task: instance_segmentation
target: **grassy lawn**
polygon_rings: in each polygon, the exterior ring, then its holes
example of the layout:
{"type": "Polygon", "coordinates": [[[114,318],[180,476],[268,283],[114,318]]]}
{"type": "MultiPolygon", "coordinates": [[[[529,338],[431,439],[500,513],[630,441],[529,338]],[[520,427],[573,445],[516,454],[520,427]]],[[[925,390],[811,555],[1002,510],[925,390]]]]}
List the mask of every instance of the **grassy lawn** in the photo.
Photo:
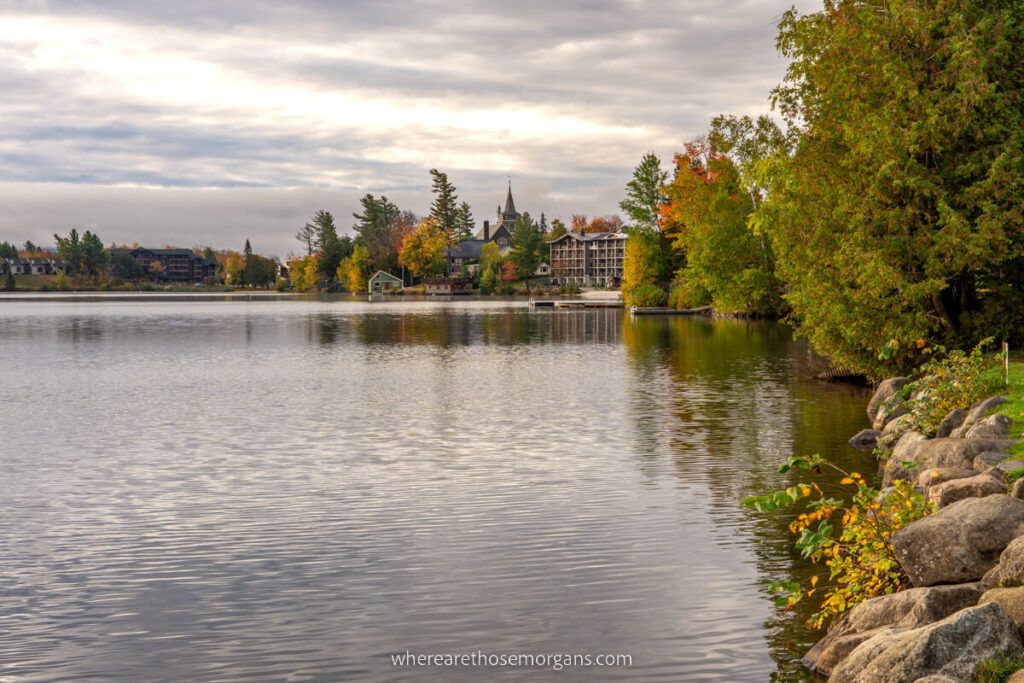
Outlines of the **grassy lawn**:
{"type": "Polygon", "coordinates": [[[986,379],[991,379],[994,386],[998,387],[994,393],[1007,396],[1007,402],[1001,405],[997,411],[1006,415],[1013,419],[1014,423],[1011,427],[1011,437],[1023,441],[1005,451],[1015,455],[1024,455],[1024,362],[1010,362],[1009,387],[1004,383],[1004,371],[1002,365],[986,372],[986,379]]]}

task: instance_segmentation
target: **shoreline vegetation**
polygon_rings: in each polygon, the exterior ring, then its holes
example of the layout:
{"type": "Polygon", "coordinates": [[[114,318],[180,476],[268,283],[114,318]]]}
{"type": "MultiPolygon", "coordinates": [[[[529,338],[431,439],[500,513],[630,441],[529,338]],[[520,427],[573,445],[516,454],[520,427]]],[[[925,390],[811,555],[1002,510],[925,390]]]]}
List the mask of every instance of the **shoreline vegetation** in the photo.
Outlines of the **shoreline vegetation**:
{"type": "Polygon", "coordinates": [[[802,660],[810,670],[832,682],[975,681],[993,683],[1024,681],[1024,630],[1024,362],[1009,362],[1007,375],[1002,355],[922,347],[917,351],[927,359],[912,377],[893,377],[879,384],[866,409],[869,427],[853,437],[850,444],[872,449],[879,462],[877,475],[844,470],[818,454],[791,457],[778,471],[792,483],[783,490],[745,498],[742,505],[763,514],[789,514],[797,550],[819,570],[802,579],[770,579],[766,582],[779,607],[790,608],[806,600],[819,606],[807,624],[823,634],[802,660]]]}

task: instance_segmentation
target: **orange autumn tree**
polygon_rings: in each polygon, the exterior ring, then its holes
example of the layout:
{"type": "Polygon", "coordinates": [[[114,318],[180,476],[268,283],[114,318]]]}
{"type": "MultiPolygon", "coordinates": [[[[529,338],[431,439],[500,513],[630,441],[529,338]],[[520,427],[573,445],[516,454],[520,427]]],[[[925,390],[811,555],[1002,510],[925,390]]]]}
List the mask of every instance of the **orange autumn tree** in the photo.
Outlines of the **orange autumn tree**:
{"type": "Polygon", "coordinates": [[[686,267],[678,273],[674,302],[681,307],[709,303],[719,312],[770,315],[778,313],[780,308],[779,285],[774,276],[770,257],[763,251],[761,242],[747,225],[754,208],[751,196],[743,189],[738,168],[730,158],[718,152],[706,138],[698,138],[684,145],[684,151],[674,156],[675,170],[673,180],[665,188],[669,201],[661,207],[661,226],[673,241],[673,248],[685,255],[686,267]]]}

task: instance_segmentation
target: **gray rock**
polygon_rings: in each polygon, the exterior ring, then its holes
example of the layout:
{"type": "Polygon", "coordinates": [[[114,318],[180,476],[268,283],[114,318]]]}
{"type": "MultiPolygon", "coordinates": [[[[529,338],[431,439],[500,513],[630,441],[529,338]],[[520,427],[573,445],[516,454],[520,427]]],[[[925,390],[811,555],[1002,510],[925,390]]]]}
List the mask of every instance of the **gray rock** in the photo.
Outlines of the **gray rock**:
{"type": "Polygon", "coordinates": [[[956,438],[964,438],[971,427],[978,422],[993,410],[1006,401],[1006,398],[1001,396],[995,396],[976,403],[968,413],[962,425],[953,431],[950,436],[956,438]]]}
{"type": "Polygon", "coordinates": [[[984,588],[1005,587],[1015,587],[1024,586],[1024,536],[1012,540],[1001,553],[997,564],[985,574],[982,580],[982,584],[984,588]]]}
{"type": "Polygon", "coordinates": [[[930,468],[920,472],[917,481],[917,485],[926,495],[930,487],[954,480],[967,478],[976,476],[978,474],[974,469],[958,468],[930,468]]]}
{"type": "Polygon", "coordinates": [[[978,604],[985,604],[993,602],[999,605],[1003,610],[1014,622],[1019,630],[1024,629],[1024,587],[993,588],[985,592],[978,604]]]}
{"type": "Polygon", "coordinates": [[[995,451],[986,451],[976,456],[972,462],[972,466],[975,470],[982,471],[995,467],[1011,456],[1007,454],[995,451]]]}
{"type": "Polygon", "coordinates": [[[995,602],[960,610],[938,622],[908,631],[886,629],[856,647],[852,653],[836,667],[828,683],[912,683],[928,675],[946,675],[958,681],[973,681],[981,664],[987,659],[1020,656],[1024,649],[1020,634],[1011,618],[995,602]]]}
{"type": "Polygon", "coordinates": [[[878,412],[884,402],[888,400],[892,397],[901,389],[911,381],[905,377],[893,377],[883,381],[878,385],[867,406],[867,416],[869,421],[874,422],[878,412]]]}
{"type": "Polygon", "coordinates": [[[1010,427],[1013,423],[1012,419],[1006,415],[1002,414],[994,414],[982,419],[969,428],[965,435],[967,439],[977,438],[1000,439],[1005,439],[1009,437],[1010,431],[1010,427]]]}
{"type": "Polygon", "coordinates": [[[898,441],[908,432],[912,430],[913,420],[912,416],[908,414],[904,414],[897,417],[887,423],[878,438],[878,445],[883,448],[893,448],[898,441]]]}
{"type": "Polygon", "coordinates": [[[972,468],[976,456],[987,451],[1000,450],[1012,442],[983,439],[956,439],[952,438],[938,439],[910,440],[904,443],[905,436],[897,445],[885,466],[882,486],[887,486],[900,479],[916,479],[921,469],[940,467],[972,468]],[[905,463],[910,460],[917,465],[909,468],[905,463]]]}
{"type": "Polygon", "coordinates": [[[964,424],[967,426],[971,426],[979,421],[1000,405],[1007,401],[1006,397],[1002,396],[994,396],[976,403],[969,412],[964,424]]]}
{"type": "Polygon", "coordinates": [[[803,661],[810,668],[819,674],[828,675],[836,665],[851,653],[856,646],[887,628],[906,630],[917,628],[940,620],[962,609],[976,605],[984,590],[976,583],[956,585],[909,589],[898,593],[872,598],[858,605],[846,616],[834,625],[827,634],[809,650],[803,661]]]}
{"type": "Polygon", "coordinates": [[[962,409],[954,409],[943,419],[938,428],[936,434],[936,438],[944,438],[949,437],[951,433],[962,425],[968,413],[962,409]]]}
{"type": "Polygon", "coordinates": [[[1008,473],[1020,470],[1024,470],[1024,460],[1004,460],[994,465],[1003,472],[1008,473]]]}
{"type": "Polygon", "coordinates": [[[880,432],[869,429],[863,429],[849,440],[850,445],[859,448],[864,448],[868,449],[873,448],[878,445],[878,439],[880,432]]]}
{"type": "Polygon", "coordinates": [[[1005,478],[1000,471],[999,475],[995,475],[990,471],[970,477],[955,479],[930,487],[928,493],[928,500],[936,504],[937,508],[942,509],[955,502],[969,498],[979,498],[996,494],[1005,494],[1007,490],[1005,478]]]}
{"type": "Polygon", "coordinates": [[[1000,555],[1012,540],[1024,533],[1024,500],[1004,495],[990,495],[983,498],[969,498],[953,503],[931,515],[915,521],[896,532],[893,538],[893,546],[897,557],[914,587],[974,581],[980,579],[999,561],[1000,555]]]}
{"type": "Polygon", "coordinates": [[[897,396],[893,396],[890,400],[883,404],[876,415],[876,416],[871,428],[882,431],[888,423],[896,418],[904,415],[908,412],[909,408],[907,403],[897,396]]]}

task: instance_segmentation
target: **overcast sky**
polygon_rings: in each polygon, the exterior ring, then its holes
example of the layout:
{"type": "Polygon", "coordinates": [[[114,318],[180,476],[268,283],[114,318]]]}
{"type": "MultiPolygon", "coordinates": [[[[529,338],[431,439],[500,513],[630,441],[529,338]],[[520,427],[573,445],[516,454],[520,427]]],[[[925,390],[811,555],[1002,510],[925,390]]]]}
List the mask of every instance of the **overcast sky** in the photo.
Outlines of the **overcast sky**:
{"type": "MultiPolygon", "coordinates": [[[[493,217],[510,175],[518,209],[551,217],[616,213],[623,186],[642,153],[653,149],[667,163],[684,141],[703,132],[717,113],[757,114],[769,111],[767,92],[780,80],[785,66],[774,50],[775,24],[790,3],[758,0],[744,2],[601,0],[491,2],[210,0],[16,1],[0,4],[0,239],[51,244],[53,232],[91,228],[105,241],[240,248],[247,237],[260,252],[282,255],[299,248],[292,234],[316,208],[331,210],[345,231],[363,193],[382,193],[418,214],[426,213],[430,201],[428,168],[445,169],[479,222],[493,217]]],[[[810,12],[820,3],[804,0],[797,7],[810,12]]]]}

